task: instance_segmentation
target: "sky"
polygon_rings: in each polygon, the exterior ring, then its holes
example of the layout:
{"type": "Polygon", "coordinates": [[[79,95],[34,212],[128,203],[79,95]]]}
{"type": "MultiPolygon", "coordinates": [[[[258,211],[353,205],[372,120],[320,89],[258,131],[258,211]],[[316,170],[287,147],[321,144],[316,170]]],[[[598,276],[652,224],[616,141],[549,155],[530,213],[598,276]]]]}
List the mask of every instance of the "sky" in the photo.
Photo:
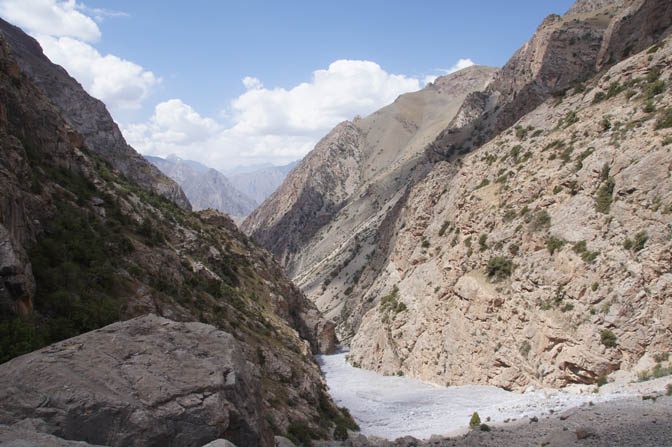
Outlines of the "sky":
{"type": "Polygon", "coordinates": [[[65,68],[93,96],[103,100],[129,143],[142,154],[164,156],[175,154],[225,171],[234,166],[264,163],[284,164],[303,157],[334,125],[358,115],[365,116],[390,103],[401,94],[420,89],[437,77],[474,64],[500,66],[529,38],[548,13],[564,14],[574,0],[482,0],[478,1],[422,0],[413,1],[381,0],[338,1],[174,0],[153,1],[121,0],[0,0],[0,16],[37,38],[49,59],[65,68]]]}

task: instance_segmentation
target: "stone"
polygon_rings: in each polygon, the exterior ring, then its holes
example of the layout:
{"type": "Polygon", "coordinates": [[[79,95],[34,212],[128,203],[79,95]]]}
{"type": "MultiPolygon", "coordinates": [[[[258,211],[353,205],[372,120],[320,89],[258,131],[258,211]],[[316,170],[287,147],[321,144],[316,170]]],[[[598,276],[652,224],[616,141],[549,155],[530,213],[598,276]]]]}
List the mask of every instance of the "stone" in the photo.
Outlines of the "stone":
{"type": "Polygon", "coordinates": [[[13,424],[27,418],[41,419],[42,428],[59,437],[110,446],[160,446],[169,441],[173,446],[200,446],[214,439],[225,437],[240,445],[272,446],[274,442],[270,430],[263,421],[258,368],[246,360],[241,344],[233,336],[203,323],[177,323],[152,314],[108,326],[50,346],[42,350],[16,358],[0,365],[0,423],[13,424]]]}

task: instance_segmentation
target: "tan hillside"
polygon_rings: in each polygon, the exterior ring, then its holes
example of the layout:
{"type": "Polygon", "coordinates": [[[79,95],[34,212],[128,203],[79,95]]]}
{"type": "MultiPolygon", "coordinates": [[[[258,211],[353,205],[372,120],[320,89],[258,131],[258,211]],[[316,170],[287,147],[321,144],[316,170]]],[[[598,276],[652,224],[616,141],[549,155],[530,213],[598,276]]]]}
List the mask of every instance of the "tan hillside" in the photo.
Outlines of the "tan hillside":
{"type": "Polygon", "coordinates": [[[642,358],[671,351],[672,309],[668,304],[672,296],[672,73],[672,43],[670,38],[618,64],[595,78],[568,91],[565,97],[549,99],[506,131],[456,164],[441,161],[413,190],[395,225],[388,264],[364,297],[379,303],[365,317],[351,345],[351,362],[389,375],[399,370],[409,375],[440,384],[486,383],[517,389],[533,384],[560,386],[575,382],[594,383],[598,377],[619,369],[632,370],[642,358]]]}

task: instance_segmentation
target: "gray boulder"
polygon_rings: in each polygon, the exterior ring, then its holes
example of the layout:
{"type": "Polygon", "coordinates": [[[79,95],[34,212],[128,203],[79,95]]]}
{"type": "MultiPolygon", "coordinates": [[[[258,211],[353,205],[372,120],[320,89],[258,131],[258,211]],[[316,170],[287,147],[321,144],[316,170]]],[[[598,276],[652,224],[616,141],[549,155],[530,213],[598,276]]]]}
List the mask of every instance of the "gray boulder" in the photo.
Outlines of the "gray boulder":
{"type": "Polygon", "coordinates": [[[154,315],[148,315],[102,328],[52,345],[42,350],[16,358],[0,366],[0,424],[10,425],[29,418],[39,421],[40,430],[62,438],[110,446],[200,446],[218,438],[226,438],[238,445],[274,446],[274,439],[261,414],[260,375],[255,365],[246,360],[243,346],[231,335],[206,324],[174,322],[154,315]]]}

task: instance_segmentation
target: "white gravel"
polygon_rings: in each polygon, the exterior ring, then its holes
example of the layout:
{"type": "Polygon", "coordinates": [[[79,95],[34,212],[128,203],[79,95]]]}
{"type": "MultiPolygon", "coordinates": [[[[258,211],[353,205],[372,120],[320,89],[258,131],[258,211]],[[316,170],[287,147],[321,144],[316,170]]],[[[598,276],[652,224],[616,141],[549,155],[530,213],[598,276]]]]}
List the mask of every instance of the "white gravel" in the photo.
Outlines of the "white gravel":
{"type": "Polygon", "coordinates": [[[347,407],[361,428],[361,434],[391,439],[409,435],[419,439],[426,439],[433,435],[453,435],[467,429],[472,413],[477,410],[483,423],[490,417],[490,423],[501,423],[508,419],[512,420],[561,412],[591,402],[597,403],[636,396],[634,392],[619,390],[610,393],[588,394],[572,393],[549,389],[536,390],[528,389],[525,393],[511,392],[492,386],[461,386],[441,387],[421,382],[411,378],[380,375],[374,372],[353,367],[346,362],[346,352],[333,355],[316,357],[328,384],[331,396],[338,405],[347,407]]]}

